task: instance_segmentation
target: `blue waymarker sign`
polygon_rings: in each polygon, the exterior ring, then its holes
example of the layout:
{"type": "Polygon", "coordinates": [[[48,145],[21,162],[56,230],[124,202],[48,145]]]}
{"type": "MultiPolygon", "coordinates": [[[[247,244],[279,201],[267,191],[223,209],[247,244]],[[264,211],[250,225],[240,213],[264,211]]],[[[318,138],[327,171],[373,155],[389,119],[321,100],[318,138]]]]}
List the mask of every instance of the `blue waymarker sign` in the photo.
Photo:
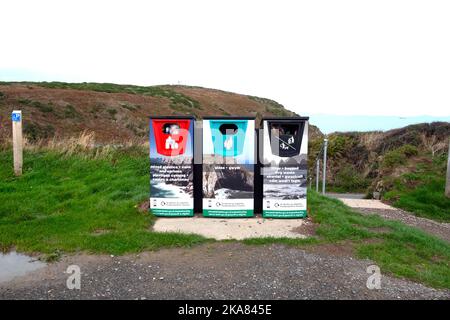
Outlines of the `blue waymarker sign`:
{"type": "Polygon", "coordinates": [[[15,122],[20,122],[21,120],[21,114],[19,113],[12,113],[12,121],[15,122]]]}

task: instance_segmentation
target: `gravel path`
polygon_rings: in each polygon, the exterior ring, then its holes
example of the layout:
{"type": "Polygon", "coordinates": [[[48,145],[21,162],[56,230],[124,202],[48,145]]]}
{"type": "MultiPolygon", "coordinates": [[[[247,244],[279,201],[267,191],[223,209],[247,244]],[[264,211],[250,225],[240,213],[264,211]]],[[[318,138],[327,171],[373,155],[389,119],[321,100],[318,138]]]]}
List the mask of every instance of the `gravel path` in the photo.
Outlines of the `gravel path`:
{"type": "Polygon", "coordinates": [[[450,242],[450,223],[441,223],[428,219],[415,216],[412,214],[402,210],[398,209],[383,209],[361,208],[356,209],[363,214],[376,214],[386,219],[397,220],[402,222],[408,225],[421,229],[426,232],[434,235],[449,242],[450,242]]]}
{"type": "Polygon", "coordinates": [[[450,223],[441,223],[429,219],[418,217],[413,214],[391,206],[378,200],[373,200],[350,198],[345,195],[334,194],[329,196],[331,196],[339,199],[347,205],[366,215],[375,214],[387,219],[400,221],[406,224],[420,229],[426,232],[434,235],[440,238],[450,242],[450,223]]]}
{"type": "Polygon", "coordinates": [[[381,277],[381,289],[370,290],[365,286],[369,275],[365,270],[373,262],[366,260],[358,260],[344,254],[331,255],[320,251],[309,251],[277,245],[263,246],[249,246],[239,243],[226,243],[222,242],[198,246],[193,248],[171,249],[119,257],[83,255],[66,256],[61,261],[46,268],[5,283],[0,283],[0,299],[450,299],[450,292],[432,289],[410,281],[386,276],[381,277]],[[82,273],[81,282],[81,290],[70,290],[65,287],[68,275],[64,273],[68,265],[79,264],[82,273]]]}

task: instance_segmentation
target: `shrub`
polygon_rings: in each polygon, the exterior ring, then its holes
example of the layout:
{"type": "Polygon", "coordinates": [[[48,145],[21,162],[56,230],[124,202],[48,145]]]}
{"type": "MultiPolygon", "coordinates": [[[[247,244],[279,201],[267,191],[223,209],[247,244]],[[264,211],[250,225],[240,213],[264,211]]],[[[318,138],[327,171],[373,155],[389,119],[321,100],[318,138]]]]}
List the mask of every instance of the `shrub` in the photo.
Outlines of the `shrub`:
{"type": "Polygon", "coordinates": [[[29,99],[22,98],[18,100],[18,102],[24,105],[32,106],[33,107],[39,110],[44,113],[54,112],[53,111],[53,107],[51,106],[51,102],[50,104],[46,104],[38,101],[34,101],[29,99]]]}
{"type": "Polygon", "coordinates": [[[117,114],[117,110],[115,109],[108,109],[107,111],[110,115],[113,120],[116,120],[115,115],[117,114]]]}
{"type": "Polygon", "coordinates": [[[45,139],[50,137],[54,135],[55,131],[54,127],[50,125],[42,126],[38,124],[34,123],[25,123],[24,126],[24,133],[30,142],[35,142],[41,139],[45,139]]]}
{"type": "Polygon", "coordinates": [[[342,167],[336,174],[334,179],[333,188],[342,192],[355,192],[364,190],[368,187],[369,183],[367,179],[366,179],[359,173],[351,165],[347,164],[342,167]]]}
{"type": "Polygon", "coordinates": [[[203,109],[198,101],[186,95],[177,92],[169,88],[161,86],[152,86],[148,87],[129,85],[122,85],[107,83],[75,83],[53,82],[41,82],[36,85],[48,88],[70,89],[83,90],[90,90],[99,92],[116,93],[126,93],[157,97],[164,97],[170,99],[172,103],[181,104],[188,108],[203,109]]]}
{"type": "Polygon", "coordinates": [[[64,115],[65,118],[69,118],[71,119],[80,117],[80,115],[71,104],[65,106],[64,115]]]}
{"type": "Polygon", "coordinates": [[[398,147],[399,152],[403,153],[405,156],[409,157],[418,155],[418,148],[412,145],[408,144],[407,144],[403,146],[402,145],[399,149],[398,147]]]}
{"type": "Polygon", "coordinates": [[[349,149],[352,144],[352,142],[351,138],[346,136],[340,135],[333,135],[329,137],[328,152],[328,154],[330,158],[342,158],[349,149]]]}
{"type": "Polygon", "coordinates": [[[128,103],[120,103],[120,105],[121,107],[126,109],[130,111],[135,111],[142,108],[141,107],[140,105],[135,105],[128,103]]]}
{"type": "Polygon", "coordinates": [[[401,152],[397,149],[396,149],[386,153],[383,159],[382,166],[384,168],[392,168],[399,165],[405,164],[407,158],[404,153],[401,152]]]}
{"type": "Polygon", "coordinates": [[[382,167],[387,168],[392,168],[396,166],[405,164],[407,159],[408,158],[412,156],[418,155],[418,151],[417,147],[407,144],[400,147],[390,151],[386,153],[383,159],[382,166],[382,167]]]}

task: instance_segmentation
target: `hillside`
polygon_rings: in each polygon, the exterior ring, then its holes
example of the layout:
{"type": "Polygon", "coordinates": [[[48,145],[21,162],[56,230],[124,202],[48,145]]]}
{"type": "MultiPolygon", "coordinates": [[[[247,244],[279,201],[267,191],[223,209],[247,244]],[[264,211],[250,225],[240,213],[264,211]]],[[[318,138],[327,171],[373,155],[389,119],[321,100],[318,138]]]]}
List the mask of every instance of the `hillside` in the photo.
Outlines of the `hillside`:
{"type": "MultiPolygon", "coordinates": [[[[444,197],[446,163],[450,133],[450,122],[436,122],[413,125],[384,132],[341,132],[333,133],[328,136],[329,140],[327,175],[328,190],[340,192],[365,192],[370,197],[380,197],[398,207],[414,212],[419,215],[446,221],[450,221],[450,200],[444,197]]],[[[321,138],[311,140],[310,147],[311,152],[310,163],[311,167],[322,142],[321,138]]]]}
{"type": "MultiPolygon", "coordinates": [[[[199,118],[210,115],[237,115],[256,116],[258,120],[263,116],[294,116],[293,112],[286,110],[281,104],[269,99],[204,88],[175,85],[152,86],[148,87],[129,85],[90,83],[63,83],[59,82],[23,83],[12,83],[0,82],[0,131],[0,137],[10,136],[10,114],[13,109],[22,109],[24,116],[24,132],[29,140],[45,139],[53,136],[64,137],[77,135],[84,130],[95,132],[96,141],[106,143],[121,141],[135,138],[145,139],[148,132],[148,124],[147,120],[150,115],[177,115],[190,114],[199,118]]],[[[318,129],[312,128],[313,134],[318,129]]]]}

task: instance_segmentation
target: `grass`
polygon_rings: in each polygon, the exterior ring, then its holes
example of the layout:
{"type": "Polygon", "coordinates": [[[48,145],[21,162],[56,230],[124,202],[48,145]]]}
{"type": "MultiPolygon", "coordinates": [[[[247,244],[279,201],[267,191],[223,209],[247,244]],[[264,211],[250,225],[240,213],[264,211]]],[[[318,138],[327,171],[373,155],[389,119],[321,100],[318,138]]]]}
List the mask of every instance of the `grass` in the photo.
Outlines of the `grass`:
{"type": "Polygon", "coordinates": [[[250,239],[243,242],[250,244],[260,244],[279,243],[302,247],[311,245],[332,244],[353,245],[357,258],[367,258],[372,260],[381,268],[382,272],[419,281],[435,287],[450,288],[450,244],[416,229],[395,221],[387,221],[376,215],[364,216],[355,212],[338,200],[324,197],[315,192],[310,190],[308,197],[308,204],[313,218],[319,225],[316,231],[317,238],[299,239],[275,238],[250,239]]]}
{"type": "MultiPolygon", "coordinates": [[[[128,147],[123,149],[85,150],[83,146],[90,144],[87,137],[82,144],[67,147],[64,152],[39,148],[25,151],[24,175],[17,178],[12,173],[12,158],[10,149],[0,149],[0,246],[4,251],[14,247],[20,251],[45,253],[49,259],[55,259],[63,253],[80,252],[119,254],[179,246],[190,246],[211,241],[200,236],[171,233],[154,233],[149,228],[155,219],[149,214],[139,212],[137,205],[147,199],[149,191],[148,171],[149,163],[146,148],[128,147]]],[[[277,243],[302,247],[330,243],[352,245],[358,258],[369,258],[381,267],[382,272],[412,279],[437,287],[450,288],[450,244],[399,222],[387,221],[377,216],[363,216],[353,211],[337,200],[326,198],[310,190],[308,198],[312,218],[319,224],[316,237],[305,239],[269,238],[245,240],[246,245],[277,243]]]]}
{"type": "Polygon", "coordinates": [[[170,233],[162,234],[148,231],[153,219],[152,215],[140,213],[135,206],[147,198],[149,192],[148,173],[149,163],[145,150],[131,148],[127,152],[115,150],[98,158],[79,155],[66,155],[52,151],[29,151],[25,152],[24,173],[22,177],[17,178],[12,175],[11,170],[12,157],[10,151],[0,152],[0,246],[5,250],[14,246],[20,251],[45,253],[51,256],[56,252],[62,251],[67,252],[83,251],[95,253],[105,253],[118,254],[176,246],[186,246],[208,241],[200,236],[174,234],[170,233]],[[98,229],[103,231],[97,234],[98,229]]]}
{"type": "Polygon", "coordinates": [[[390,191],[386,192],[383,197],[397,207],[411,212],[419,216],[442,222],[450,222],[450,199],[445,196],[446,158],[446,153],[434,158],[434,159],[417,164],[414,172],[404,174],[397,178],[392,179],[390,191]]]}

